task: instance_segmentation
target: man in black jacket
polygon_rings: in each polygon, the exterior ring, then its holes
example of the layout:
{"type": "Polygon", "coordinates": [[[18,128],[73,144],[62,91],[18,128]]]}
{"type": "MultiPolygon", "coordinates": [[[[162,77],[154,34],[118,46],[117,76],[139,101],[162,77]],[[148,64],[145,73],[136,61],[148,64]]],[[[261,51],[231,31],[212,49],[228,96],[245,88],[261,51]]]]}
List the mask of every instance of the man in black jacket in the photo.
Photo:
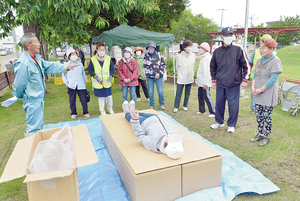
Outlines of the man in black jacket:
{"type": "Polygon", "coordinates": [[[80,59],[83,66],[84,68],[85,64],[84,66],[85,62],[85,57],[83,51],[81,50],[77,47],[75,47],[75,50],[78,52],[79,56],[80,59]]]}
{"type": "Polygon", "coordinates": [[[227,121],[228,131],[229,133],[233,133],[237,122],[239,110],[240,85],[242,85],[242,88],[246,88],[247,84],[250,74],[250,67],[246,53],[243,49],[241,45],[237,44],[232,44],[232,40],[233,30],[231,27],[225,27],[221,32],[221,37],[223,40],[222,46],[218,47],[214,52],[211,60],[210,67],[211,74],[212,78],[212,88],[216,90],[216,106],[215,123],[210,127],[214,129],[224,126],[224,116],[226,99],[228,102],[229,117],[227,121]]]}

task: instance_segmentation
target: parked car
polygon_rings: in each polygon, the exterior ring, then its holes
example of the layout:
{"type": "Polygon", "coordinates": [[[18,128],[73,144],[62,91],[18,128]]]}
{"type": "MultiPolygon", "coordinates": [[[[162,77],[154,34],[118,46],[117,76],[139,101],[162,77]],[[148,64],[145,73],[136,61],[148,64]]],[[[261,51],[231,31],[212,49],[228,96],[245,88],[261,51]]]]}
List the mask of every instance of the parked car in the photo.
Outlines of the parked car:
{"type": "Polygon", "coordinates": [[[1,56],[5,56],[8,55],[7,51],[2,49],[0,51],[1,52],[1,56]]]}

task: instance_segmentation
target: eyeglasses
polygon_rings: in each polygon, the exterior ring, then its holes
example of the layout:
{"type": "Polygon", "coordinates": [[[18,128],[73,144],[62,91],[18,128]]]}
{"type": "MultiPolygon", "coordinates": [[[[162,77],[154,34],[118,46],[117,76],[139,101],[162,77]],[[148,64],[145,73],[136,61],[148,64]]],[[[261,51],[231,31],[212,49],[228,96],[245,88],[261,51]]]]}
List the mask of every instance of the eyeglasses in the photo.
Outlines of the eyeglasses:
{"type": "Polygon", "coordinates": [[[261,50],[265,50],[270,49],[266,47],[266,46],[264,47],[260,47],[261,50]]]}

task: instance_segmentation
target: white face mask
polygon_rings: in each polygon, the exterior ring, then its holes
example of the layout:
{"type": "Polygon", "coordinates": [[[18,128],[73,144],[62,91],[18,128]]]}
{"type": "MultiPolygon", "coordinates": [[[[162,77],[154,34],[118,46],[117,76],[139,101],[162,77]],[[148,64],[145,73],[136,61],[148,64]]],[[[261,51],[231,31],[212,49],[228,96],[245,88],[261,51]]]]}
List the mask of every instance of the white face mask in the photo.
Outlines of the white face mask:
{"type": "Polygon", "coordinates": [[[186,53],[187,52],[189,52],[193,49],[191,48],[185,48],[186,53]]]}
{"type": "Polygon", "coordinates": [[[124,57],[127,59],[131,57],[131,54],[127,52],[128,53],[124,53],[124,57]]]}
{"type": "Polygon", "coordinates": [[[223,40],[226,45],[230,45],[232,42],[232,37],[224,37],[224,39],[223,40]]]}
{"type": "Polygon", "coordinates": [[[72,61],[76,61],[78,57],[77,55],[71,55],[70,60],[72,61]]]}
{"type": "Polygon", "coordinates": [[[105,51],[98,51],[98,55],[101,57],[105,56],[105,51]]]}
{"type": "Polygon", "coordinates": [[[150,47],[148,48],[148,52],[152,54],[153,52],[154,54],[155,48],[151,47],[150,47]]]}
{"type": "Polygon", "coordinates": [[[141,55],[141,51],[136,51],[136,55],[139,56],[141,55]]]}

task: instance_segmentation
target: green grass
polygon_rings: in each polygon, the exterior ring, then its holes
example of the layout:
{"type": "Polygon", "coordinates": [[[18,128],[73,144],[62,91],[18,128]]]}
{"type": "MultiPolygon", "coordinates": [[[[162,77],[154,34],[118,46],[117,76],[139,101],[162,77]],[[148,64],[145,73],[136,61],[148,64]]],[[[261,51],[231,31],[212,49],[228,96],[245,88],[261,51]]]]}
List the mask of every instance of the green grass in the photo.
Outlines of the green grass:
{"type": "MultiPolygon", "coordinates": [[[[201,115],[195,115],[198,109],[197,94],[197,88],[193,85],[189,103],[189,111],[184,112],[181,107],[178,113],[173,113],[174,96],[173,85],[165,82],[164,87],[166,113],[170,115],[176,120],[188,128],[198,133],[206,139],[231,151],[243,160],[258,170],[278,186],[282,190],[278,192],[266,195],[249,194],[247,193],[237,196],[234,200],[258,200],[262,201],[277,200],[299,200],[300,194],[300,131],[299,116],[292,117],[282,110],[280,105],[274,109],[272,117],[273,119],[273,128],[271,138],[271,143],[263,147],[258,147],[257,143],[250,143],[249,140],[257,134],[257,128],[255,116],[250,114],[250,99],[244,99],[240,100],[240,109],[238,122],[236,128],[236,132],[228,135],[226,127],[216,130],[208,128],[215,120],[207,118],[208,113],[201,115]]],[[[0,168],[0,174],[2,174],[7,161],[18,139],[22,139],[24,131],[27,127],[24,123],[25,117],[25,113],[22,108],[22,101],[18,101],[8,108],[0,107],[0,128],[1,132],[0,153],[1,161],[8,149],[12,140],[12,145],[0,168]]],[[[55,85],[53,79],[47,85],[47,93],[45,101],[45,109],[44,122],[47,124],[67,121],[71,121],[67,90],[64,85],[55,85]]],[[[300,74],[298,69],[300,56],[300,46],[285,47],[278,51],[278,55],[282,62],[283,66],[283,72],[280,76],[280,80],[285,77],[297,79],[300,79],[300,74]]],[[[25,179],[23,178],[0,184],[0,200],[26,200],[27,196],[26,185],[21,182],[25,179]]],[[[121,87],[118,83],[114,83],[112,90],[114,103],[113,107],[115,112],[122,112],[121,101],[122,103],[122,92],[121,87]]],[[[92,118],[97,118],[99,115],[99,108],[97,99],[91,91],[91,82],[86,86],[91,93],[91,100],[88,106],[92,118]]],[[[149,109],[149,104],[142,94],[142,101],[135,104],[138,109],[149,109]]],[[[77,98],[78,119],[85,119],[82,114],[82,108],[77,98]]],[[[10,91],[0,98],[1,102],[12,96],[10,91]]],[[[246,88],[245,96],[250,96],[250,88],[246,88]]],[[[156,93],[155,95],[156,109],[158,109],[158,98],[156,93]]],[[[215,91],[211,90],[211,95],[215,100],[215,91]]],[[[225,119],[228,119],[228,110],[225,114],[225,119]]]]}

